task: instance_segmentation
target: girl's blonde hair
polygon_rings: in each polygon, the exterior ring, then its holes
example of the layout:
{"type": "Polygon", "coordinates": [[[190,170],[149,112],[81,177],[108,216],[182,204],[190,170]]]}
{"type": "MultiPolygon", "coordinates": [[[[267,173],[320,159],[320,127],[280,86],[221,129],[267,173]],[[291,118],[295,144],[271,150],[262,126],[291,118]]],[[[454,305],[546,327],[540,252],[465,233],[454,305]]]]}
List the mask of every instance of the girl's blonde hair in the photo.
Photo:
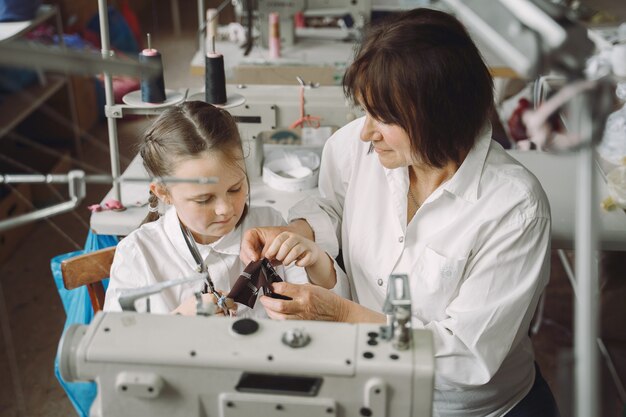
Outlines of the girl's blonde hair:
{"type": "MultiPolygon", "coordinates": [[[[241,139],[234,119],[227,111],[201,101],[190,101],[174,107],[169,108],[163,112],[147,130],[139,147],[139,152],[143,160],[144,167],[152,177],[161,177],[172,176],[178,163],[182,161],[195,158],[205,152],[219,152],[235,164],[242,160],[243,154],[241,139]]],[[[150,192],[149,203],[150,210],[142,224],[153,221],[159,218],[157,196],[150,192]]]]}

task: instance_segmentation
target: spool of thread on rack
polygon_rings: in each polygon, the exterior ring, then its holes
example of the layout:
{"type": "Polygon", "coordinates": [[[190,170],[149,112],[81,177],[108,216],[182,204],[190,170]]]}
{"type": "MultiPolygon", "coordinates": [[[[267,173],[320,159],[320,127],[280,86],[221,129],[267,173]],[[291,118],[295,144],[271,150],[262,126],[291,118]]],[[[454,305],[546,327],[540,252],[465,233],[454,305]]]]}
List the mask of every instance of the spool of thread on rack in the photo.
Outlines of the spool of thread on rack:
{"type": "Polygon", "coordinates": [[[223,55],[215,52],[215,38],[212,38],[212,45],[211,52],[207,53],[205,61],[205,99],[207,103],[214,104],[225,104],[227,100],[225,80],[224,59],[223,55]]]}
{"type": "Polygon", "coordinates": [[[280,39],[280,25],[279,21],[280,15],[276,12],[270,12],[269,15],[269,55],[270,59],[275,59],[280,57],[280,50],[281,46],[280,39]]]}
{"type": "Polygon", "coordinates": [[[294,24],[296,28],[302,28],[306,27],[306,22],[304,14],[302,11],[299,11],[294,14],[294,24]]]}
{"type": "Polygon", "coordinates": [[[214,8],[209,8],[206,12],[206,49],[211,51],[212,45],[212,39],[217,39],[218,15],[218,10],[214,8]]]}
{"type": "Polygon", "coordinates": [[[141,85],[141,98],[143,102],[152,103],[163,103],[166,99],[165,89],[164,85],[163,68],[161,54],[155,49],[151,48],[151,37],[149,33],[147,34],[148,48],[139,53],[139,61],[143,63],[154,63],[158,65],[159,71],[157,75],[153,76],[147,76],[142,73],[140,87],[141,85]]]}

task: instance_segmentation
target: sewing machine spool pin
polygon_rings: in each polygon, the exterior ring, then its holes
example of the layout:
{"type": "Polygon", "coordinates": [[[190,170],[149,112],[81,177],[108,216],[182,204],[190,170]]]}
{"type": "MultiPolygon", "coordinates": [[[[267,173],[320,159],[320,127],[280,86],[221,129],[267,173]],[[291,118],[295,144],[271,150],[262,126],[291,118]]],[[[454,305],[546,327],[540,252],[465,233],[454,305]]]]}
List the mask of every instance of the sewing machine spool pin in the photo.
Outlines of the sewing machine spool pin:
{"type": "Polygon", "coordinates": [[[387,296],[383,307],[383,311],[387,316],[387,326],[381,326],[381,337],[386,340],[392,340],[393,346],[398,350],[406,350],[410,348],[411,344],[411,309],[410,292],[407,274],[392,274],[389,279],[387,296]]]}

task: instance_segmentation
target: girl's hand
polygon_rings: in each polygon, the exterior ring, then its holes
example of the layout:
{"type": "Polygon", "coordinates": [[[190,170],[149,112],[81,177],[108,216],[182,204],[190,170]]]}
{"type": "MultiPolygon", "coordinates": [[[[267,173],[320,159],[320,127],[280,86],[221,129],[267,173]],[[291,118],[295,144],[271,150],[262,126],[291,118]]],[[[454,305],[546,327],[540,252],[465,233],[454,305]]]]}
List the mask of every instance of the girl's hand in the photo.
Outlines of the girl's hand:
{"type": "Polygon", "coordinates": [[[286,226],[278,226],[274,227],[259,227],[250,229],[244,232],[241,244],[240,258],[245,265],[248,265],[251,261],[256,261],[264,257],[267,249],[278,235],[287,230],[288,230],[286,226]]]}
{"type": "Polygon", "coordinates": [[[260,227],[249,229],[244,233],[241,244],[240,258],[244,265],[248,265],[251,261],[256,261],[264,257],[267,249],[278,235],[285,231],[296,233],[309,239],[314,240],[315,238],[313,230],[309,224],[303,219],[298,219],[293,221],[288,226],[282,226],[260,227]]]}
{"type": "Polygon", "coordinates": [[[296,233],[286,231],[281,233],[275,237],[265,252],[265,257],[271,260],[279,260],[283,265],[287,266],[293,263],[300,267],[308,267],[314,265],[324,254],[316,243],[296,233]]]}
{"type": "MultiPolygon", "coordinates": [[[[183,301],[176,309],[171,312],[173,314],[178,314],[188,316],[193,316],[197,315],[197,300],[195,296],[192,296],[183,301]]],[[[223,309],[217,307],[217,301],[216,296],[210,293],[201,294],[203,304],[214,304],[216,308],[215,315],[226,315],[223,309]]],[[[226,301],[226,305],[231,315],[235,315],[237,308],[237,304],[232,299],[228,298],[226,301]]],[[[217,293],[223,294],[222,290],[217,293]]]]}

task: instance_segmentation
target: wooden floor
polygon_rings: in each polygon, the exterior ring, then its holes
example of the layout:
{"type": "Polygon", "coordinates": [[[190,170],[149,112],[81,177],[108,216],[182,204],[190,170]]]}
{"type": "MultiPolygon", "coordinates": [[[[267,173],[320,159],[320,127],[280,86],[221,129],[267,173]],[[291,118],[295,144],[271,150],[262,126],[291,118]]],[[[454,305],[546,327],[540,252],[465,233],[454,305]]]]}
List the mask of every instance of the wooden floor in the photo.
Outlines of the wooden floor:
{"type": "MultiPolygon", "coordinates": [[[[89,216],[86,205],[100,201],[109,187],[89,185],[86,201],[75,212],[59,216],[37,223],[28,237],[6,262],[0,266],[0,416],[74,416],[73,409],[53,374],[53,362],[65,319],[63,309],[50,273],[50,259],[59,254],[76,250],[82,247],[86,236],[89,216]]],[[[533,336],[537,359],[543,373],[554,393],[563,417],[572,416],[573,345],[573,293],[565,273],[555,252],[552,261],[551,280],[547,288],[544,303],[545,307],[538,333],[533,336]]],[[[626,382],[626,263],[624,255],[606,252],[602,257],[601,318],[600,333],[622,385],[626,382]]],[[[185,28],[182,37],[162,36],[159,47],[165,59],[165,79],[167,88],[176,88],[202,85],[202,79],[190,76],[186,65],[195,51],[195,21],[192,16],[193,28],[185,28]]],[[[619,391],[606,361],[602,357],[602,379],[600,388],[602,407],[601,416],[622,417],[625,393],[619,391]]],[[[85,142],[85,160],[104,172],[110,170],[108,155],[101,150],[103,144],[107,144],[106,123],[92,131],[93,138],[85,142]]],[[[134,154],[135,142],[149,121],[144,118],[119,121],[120,151],[125,157],[123,167],[134,154]]]]}

